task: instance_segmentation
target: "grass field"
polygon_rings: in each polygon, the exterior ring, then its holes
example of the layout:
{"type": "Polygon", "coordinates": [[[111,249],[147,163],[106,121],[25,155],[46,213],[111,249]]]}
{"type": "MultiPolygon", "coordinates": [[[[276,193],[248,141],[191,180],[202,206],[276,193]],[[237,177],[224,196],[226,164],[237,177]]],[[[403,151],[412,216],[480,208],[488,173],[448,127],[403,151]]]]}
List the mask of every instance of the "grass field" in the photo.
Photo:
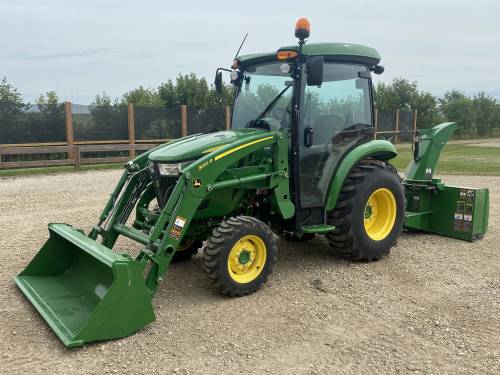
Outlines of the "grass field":
{"type": "MultiPolygon", "coordinates": [[[[472,140],[467,143],[463,142],[447,144],[441,155],[436,174],[471,175],[495,176],[500,175],[500,145],[497,143],[480,143],[480,140],[472,140]]],[[[74,172],[75,168],[71,166],[53,167],[33,168],[9,170],[0,170],[0,177],[53,173],[74,172]]],[[[403,172],[411,159],[412,153],[410,144],[397,145],[399,156],[391,162],[402,172],[403,172]]],[[[122,168],[122,164],[101,164],[97,165],[89,165],[83,166],[76,171],[122,168]]]]}
{"type": "MultiPolygon", "coordinates": [[[[473,175],[491,175],[493,176],[500,175],[500,148],[497,143],[490,146],[478,145],[477,141],[470,141],[470,143],[452,143],[446,145],[441,155],[436,172],[438,174],[473,175]]],[[[397,145],[398,157],[392,161],[393,163],[400,171],[404,171],[412,157],[411,144],[405,144],[403,145],[397,145]]]]}

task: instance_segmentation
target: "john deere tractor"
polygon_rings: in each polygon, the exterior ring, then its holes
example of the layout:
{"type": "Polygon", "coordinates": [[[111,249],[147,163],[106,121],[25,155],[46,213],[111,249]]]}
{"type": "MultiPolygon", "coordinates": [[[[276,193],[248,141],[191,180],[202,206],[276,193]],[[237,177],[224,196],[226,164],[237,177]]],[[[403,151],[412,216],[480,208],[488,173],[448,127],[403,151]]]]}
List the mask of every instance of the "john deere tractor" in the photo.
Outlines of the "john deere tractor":
{"type": "Polygon", "coordinates": [[[326,236],[334,255],[361,261],[374,261],[388,255],[402,229],[423,230],[466,240],[479,239],[486,232],[488,213],[488,190],[448,187],[433,175],[441,150],[457,126],[452,122],[421,131],[415,138],[413,158],[403,181],[389,161],[397,156],[396,148],[386,140],[375,139],[372,75],[383,73],[378,52],[371,47],[340,43],[305,44],[309,34],[309,22],[300,18],[295,31],[299,44],[281,48],[274,52],[237,57],[229,69],[217,69],[215,87],[221,88],[223,71],[228,70],[235,90],[231,129],[210,134],[197,134],[174,140],[142,154],[126,164],[123,174],[93,229],[87,234],[66,224],[49,224],[49,239],[27,267],[14,280],[66,346],[78,346],[91,341],[116,338],[132,334],[155,319],[151,302],[171,262],[188,259],[201,248],[203,269],[208,279],[223,294],[233,297],[253,293],[266,281],[276,263],[279,235],[298,241],[307,241],[317,234],[326,236]],[[119,236],[127,237],[143,245],[137,257],[111,251],[119,236]]]}

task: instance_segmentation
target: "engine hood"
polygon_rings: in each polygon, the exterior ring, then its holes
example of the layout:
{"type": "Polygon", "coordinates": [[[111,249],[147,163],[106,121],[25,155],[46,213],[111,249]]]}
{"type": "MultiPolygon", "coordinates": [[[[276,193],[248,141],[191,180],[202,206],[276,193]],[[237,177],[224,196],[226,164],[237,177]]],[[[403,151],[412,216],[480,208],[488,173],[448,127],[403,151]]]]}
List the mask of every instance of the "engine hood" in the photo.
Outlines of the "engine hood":
{"type": "Polygon", "coordinates": [[[256,135],[260,133],[264,134],[268,131],[256,129],[243,129],[239,130],[224,131],[208,134],[203,134],[184,137],[164,145],[151,152],[148,159],[152,161],[171,162],[178,162],[198,159],[203,156],[221,147],[236,141],[256,135]]]}

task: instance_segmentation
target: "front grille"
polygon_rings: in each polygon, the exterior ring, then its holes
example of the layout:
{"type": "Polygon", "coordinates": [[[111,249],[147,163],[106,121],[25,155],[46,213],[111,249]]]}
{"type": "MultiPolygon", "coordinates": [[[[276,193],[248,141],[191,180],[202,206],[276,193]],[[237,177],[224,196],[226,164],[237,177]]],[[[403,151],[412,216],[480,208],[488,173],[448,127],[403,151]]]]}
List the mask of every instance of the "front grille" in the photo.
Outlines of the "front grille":
{"type": "Polygon", "coordinates": [[[180,176],[162,176],[159,172],[158,163],[154,161],[153,166],[153,175],[154,187],[159,207],[162,208],[164,207],[177,183],[180,176]]]}

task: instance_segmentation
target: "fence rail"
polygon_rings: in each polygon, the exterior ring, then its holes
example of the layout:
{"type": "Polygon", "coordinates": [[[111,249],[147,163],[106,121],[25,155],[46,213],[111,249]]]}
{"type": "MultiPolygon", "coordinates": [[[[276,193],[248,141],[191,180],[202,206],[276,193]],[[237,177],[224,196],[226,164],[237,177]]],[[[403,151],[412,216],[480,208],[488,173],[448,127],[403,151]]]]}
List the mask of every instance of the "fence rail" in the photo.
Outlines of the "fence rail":
{"type": "Polygon", "coordinates": [[[54,166],[74,166],[77,168],[83,165],[87,164],[124,163],[130,160],[130,153],[132,152],[149,150],[158,144],[154,144],[118,144],[96,145],[39,146],[27,147],[10,147],[0,146],[0,160],[2,155],[50,154],[55,153],[63,153],[67,154],[67,159],[40,160],[28,161],[0,162],[0,169],[24,168],[54,166]],[[119,152],[122,151],[129,151],[129,156],[84,157],[83,153],[98,152],[119,152]]]}

